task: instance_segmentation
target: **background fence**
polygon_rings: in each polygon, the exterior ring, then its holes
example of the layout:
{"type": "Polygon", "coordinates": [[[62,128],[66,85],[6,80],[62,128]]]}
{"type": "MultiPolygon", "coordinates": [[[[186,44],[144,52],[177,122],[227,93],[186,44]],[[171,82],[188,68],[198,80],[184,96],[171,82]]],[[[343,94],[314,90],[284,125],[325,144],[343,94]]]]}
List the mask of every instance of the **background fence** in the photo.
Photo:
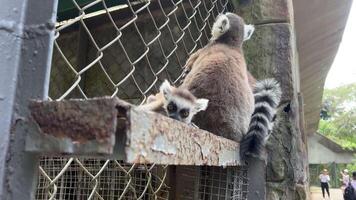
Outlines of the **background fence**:
{"type": "MultiPolygon", "coordinates": [[[[311,164],[309,165],[310,181],[310,185],[319,186],[320,186],[320,182],[319,175],[322,173],[323,169],[327,169],[331,180],[329,182],[331,187],[336,188],[340,188],[342,184],[343,183],[339,180],[343,178],[342,177],[340,173],[342,170],[346,169],[347,165],[345,164],[341,164],[332,163],[328,164],[311,164]]],[[[349,174],[351,178],[351,173],[349,173],[349,174]]]]}
{"type": "MultiPolygon", "coordinates": [[[[176,83],[180,78],[185,62],[189,55],[206,44],[210,37],[210,30],[215,17],[220,13],[233,10],[228,0],[142,0],[138,1],[108,0],[75,0],[59,2],[50,80],[49,97],[53,100],[61,100],[71,98],[88,98],[107,95],[115,96],[135,104],[143,103],[148,95],[155,92],[162,80],[167,79],[172,83],[176,83]]],[[[102,160],[86,158],[43,157],[40,162],[36,199],[247,199],[247,167],[220,168],[216,167],[183,167],[128,164],[118,160],[102,160]]]]}
{"type": "Polygon", "coordinates": [[[168,79],[174,83],[179,79],[187,57],[197,49],[203,47],[210,38],[210,29],[215,18],[218,14],[232,9],[228,0],[215,0],[203,1],[199,0],[141,1],[118,1],[114,4],[110,1],[98,0],[94,1],[76,0],[71,4],[63,6],[63,13],[59,9],[58,19],[64,20],[56,25],[56,37],[52,68],[50,88],[50,97],[58,100],[75,97],[86,98],[105,95],[116,96],[136,104],[142,103],[149,94],[156,91],[158,84],[164,79],[168,79]],[[70,16],[68,9],[72,12],[80,14],[74,16],[70,16]],[[109,2],[113,4],[110,8],[109,2]]]}

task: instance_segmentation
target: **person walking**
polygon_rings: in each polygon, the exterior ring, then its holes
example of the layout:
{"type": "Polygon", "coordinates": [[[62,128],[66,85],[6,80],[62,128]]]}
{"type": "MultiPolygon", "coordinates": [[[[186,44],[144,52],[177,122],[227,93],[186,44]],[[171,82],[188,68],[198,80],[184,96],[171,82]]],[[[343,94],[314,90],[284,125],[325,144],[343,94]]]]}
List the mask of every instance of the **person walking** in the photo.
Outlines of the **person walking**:
{"type": "Polygon", "coordinates": [[[324,169],[322,173],[322,174],[319,175],[320,183],[321,181],[321,187],[323,198],[324,200],[325,198],[325,192],[326,190],[329,200],[330,198],[329,186],[330,176],[328,174],[328,170],[326,169],[324,169]]]}
{"type": "Polygon", "coordinates": [[[342,185],[341,188],[343,193],[344,193],[345,189],[349,184],[350,180],[350,177],[348,173],[349,173],[347,169],[345,169],[341,172],[340,172],[342,176],[341,183],[342,181],[342,185]]]}
{"type": "Polygon", "coordinates": [[[353,171],[352,175],[352,179],[351,183],[352,187],[356,190],[356,171],[353,171]]]}
{"type": "Polygon", "coordinates": [[[344,200],[356,200],[356,172],[355,170],[352,174],[352,179],[348,184],[348,185],[345,189],[343,196],[344,196],[344,200]]]}

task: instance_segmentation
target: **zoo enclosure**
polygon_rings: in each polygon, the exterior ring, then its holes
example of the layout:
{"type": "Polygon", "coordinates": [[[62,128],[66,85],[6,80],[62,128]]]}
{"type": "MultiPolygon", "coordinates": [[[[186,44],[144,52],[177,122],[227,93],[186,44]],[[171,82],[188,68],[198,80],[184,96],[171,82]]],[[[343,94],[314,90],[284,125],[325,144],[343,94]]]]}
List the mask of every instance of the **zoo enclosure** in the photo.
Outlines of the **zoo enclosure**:
{"type": "MultiPolygon", "coordinates": [[[[18,10],[24,11],[26,17],[23,30],[19,30],[21,48],[12,50],[18,53],[25,49],[18,58],[24,65],[16,66],[19,71],[15,71],[13,76],[18,78],[17,90],[12,92],[16,96],[13,103],[20,103],[19,115],[28,118],[27,100],[31,98],[49,100],[55,102],[72,98],[88,99],[93,97],[104,96],[118,97],[134,104],[143,103],[148,95],[157,91],[157,87],[163,79],[168,79],[172,83],[176,83],[179,79],[188,56],[208,42],[213,21],[218,14],[233,9],[229,0],[146,1],[74,0],[59,5],[56,19],[57,3],[40,1],[36,3],[29,1],[24,5],[17,1],[18,10]],[[34,83],[28,92],[23,92],[29,89],[23,83],[34,83]],[[26,67],[34,67],[32,72],[27,72],[26,67]],[[35,12],[43,12],[38,18],[35,12]],[[49,91],[47,96],[49,82],[49,91]]],[[[22,165],[12,167],[15,172],[12,176],[9,186],[19,184],[15,181],[26,179],[23,184],[27,190],[20,195],[5,188],[0,193],[17,200],[36,191],[37,199],[182,199],[247,199],[247,166],[222,168],[218,167],[169,166],[176,163],[126,163],[121,160],[113,160],[90,158],[86,155],[78,157],[70,157],[76,155],[75,151],[69,156],[48,156],[40,158],[39,167],[35,161],[40,153],[45,154],[44,150],[57,154],[68,153],[39,145],[32,148],[28,148],[30,142],[26,141],[26,149],[36,153],[23,153],[21,143],[13,143],[4,141],[4,145],[11,145],[10,150],[15,152],[14,157],[7,162],[6,171],[18,162],[17,157],[27,156],[22,165]],[[29,175],[16,179],[24,172],[35,175],[38,167],[39,173],[36,190],[31,187],[33,183],[29,175]]],[[[15,141],[22,141],[26,138],[21,133],[32,134],[29,122],[25,120],[15,132],[15,141]]],[[[58,141],[65,150],[73,147],[62,141],[58,141]]],[[[47,143],[46,139],[38,137],[36,142],[47,143]]],[[[97,151],[96,147],[91,147],[90,152],[97,151]]],[[[1,177],[11,176],[2,174],[1,177]]],[[[218,166],[223,164],[209,164],[218,166]]]]}

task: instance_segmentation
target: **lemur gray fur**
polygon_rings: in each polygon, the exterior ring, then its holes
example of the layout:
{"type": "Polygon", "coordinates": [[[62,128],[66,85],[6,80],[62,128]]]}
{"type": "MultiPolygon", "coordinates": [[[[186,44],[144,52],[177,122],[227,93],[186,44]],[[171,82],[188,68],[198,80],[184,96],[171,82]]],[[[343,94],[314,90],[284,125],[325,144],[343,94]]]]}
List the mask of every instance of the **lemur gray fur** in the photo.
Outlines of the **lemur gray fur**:
{"type": "Polygon", "coordinates": [[[247,70],[242,47],[244,41],[249,39],[253,33],[254,29],[253,25],[246,25],[243,19],[237,15],[232,13],[228,13],[219,15],[213,25],[212,32],[212,37],[210,41],[206,46],[190,56],[186,64],[184,79],[180,87],[189,90],[195,97],[209,99],[209,106],[206,111],[197,114],[193,121],[197,126],[213,133],[239,142],[244,134],[248,131],[250,121],[254,108],[253,86],[255,81],[251,74],[247,70]]]}
{"type": "Polygon", "coordinates": [[[171,86],[169,82],[165,80],[160,87],[160,92],[154,96],[152,95],[148,97],[147,103],[138,107],[141,109],[153,111],[161,113],[166,115],[169,117],[177,120],[187,124],[191,124],[191,122],[195,114],[206,109],[208,105],[209,100],[202,98],[198,99],[193,95],[188,90],[171,86]]]}
{"type": "Polygon", "coordinates": [[[254,90],[255,108],[253,113],[251,119],[248,132],[244,135],[240,143],[240,156],[241,160],[245,160],[247,156],[261,157],[264,147],[270,135],[273,128],[275,116],[276,116],[277,108],[280,102],[282,93],[279,83],[274,79],[266,79],[257,82],[254,90]]]}

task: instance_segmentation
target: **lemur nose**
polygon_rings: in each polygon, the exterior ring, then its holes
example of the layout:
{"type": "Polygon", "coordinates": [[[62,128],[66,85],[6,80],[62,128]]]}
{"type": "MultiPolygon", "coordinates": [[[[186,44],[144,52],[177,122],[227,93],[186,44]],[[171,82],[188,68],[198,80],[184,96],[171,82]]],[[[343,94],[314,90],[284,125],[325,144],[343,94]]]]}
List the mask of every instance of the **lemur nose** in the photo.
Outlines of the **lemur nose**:
{"type": "Polygon", "coordinates": [[[175,119],[176,120],[180,120],[178,114],[173,114],[168,117],[175,119]]]}

